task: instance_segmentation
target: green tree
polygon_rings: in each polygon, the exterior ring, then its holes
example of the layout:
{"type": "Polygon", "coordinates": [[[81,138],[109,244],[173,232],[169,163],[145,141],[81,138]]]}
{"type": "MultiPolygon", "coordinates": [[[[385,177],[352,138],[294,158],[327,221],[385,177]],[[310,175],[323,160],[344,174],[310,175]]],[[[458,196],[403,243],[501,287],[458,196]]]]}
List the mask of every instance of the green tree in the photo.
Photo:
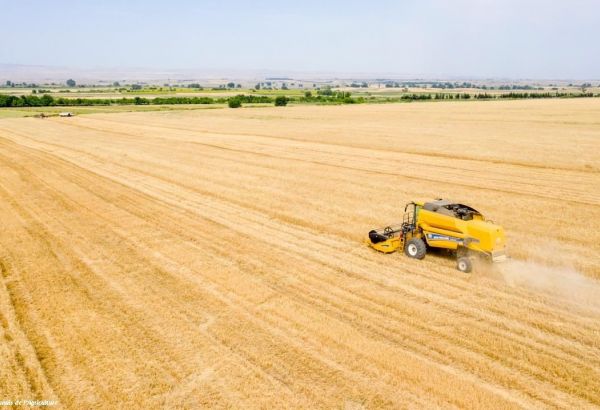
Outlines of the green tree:
{"type": "Polygon", "coordinates": [[[54,101],[53,97],[47,94],[44,94],[40,99],[40,105],[43,106],[49,106],[54,105],[54,101]]]}
{"type": "Polygon", "coordinates": [[[319,91],[318,93],[324,96],[331,96],[333,95],[333,91],[332,91],[331,87],[327,86],[329,87],[324,88],[324,89],[319,91]]]}
{"type": "Polygon", "coordinates": [[[305,93],[305,97],[307,98],[311,98],[312,96],[312,92],[310,91],[306,91],[305,93]]]}
{"type": "Polygon", "coordinates": [[[229,108],[239,108],[242,106],[242,102],[241,98],[238,97],[228,98],[228,104],[229,108]]]}
{"type": "Polygon", "coordinates": [[[25,105],[24,99],[22,98],[13,98],[10,106],[16,107],[20,107],[25,105]]]}
{"type": "Polygon", "coordinates": [[[257,83],[254,88],[257,90],[260,90],[261,88],[261,84],[259,83],[257,83]]]}
{"type": "Polygon", "coordinates": [[[6,80],[6,85],[7,87],[11,87],[13,84],[10,80],[6,80]]]}
{"type": "Polygon", "coordinates": [[[227,88],[235,88],[235,84],[236,83],[231,82],[227,83],[227,88]]]}
{"type": "Polygon", "coordinates": [[[140,105],[149,104],[150,102],[148,99],[139,97],[140,96],[136,96],[134,99],[134,104],[136,105],[140,105]]]}
{"type": "Polygon", "coordinates": [[[72,79],[68,79],[66,82],[66,85],[70,87],[74,87],[76,86],[76,82],[72,79]]]}
{"type": "Polygon", "coordinates": [[[117,81],[114,81],[113,84],[114,87],[119,87],[120,85],[121,84],[117,81]]]}
{"type": "Polygon", "coordinates": [[[289,101],[288,97],[284,96],[278,96],[275,98],[274,105],[277,106],[285,106],[287,105],[289,101]]]}

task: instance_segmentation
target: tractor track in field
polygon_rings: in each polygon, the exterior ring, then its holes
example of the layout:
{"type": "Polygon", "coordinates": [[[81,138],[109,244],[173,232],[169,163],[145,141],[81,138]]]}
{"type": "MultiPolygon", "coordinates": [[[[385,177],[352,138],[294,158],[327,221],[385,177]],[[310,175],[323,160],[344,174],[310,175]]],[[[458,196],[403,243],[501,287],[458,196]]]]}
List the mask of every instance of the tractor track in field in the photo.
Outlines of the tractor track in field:
{"type": "MultiPolygon", "coordinates": [[[[234,148],[231,143],[226,145],[211,144],[186,139],[178,141],[184,144],[202,145],[219,150],[227,150],[252,155],[292,161],[308,162],[329,167],[346,169],[362,173],[371,173],[443,183],[448,181],[441,179],[427,179],[423,175],[417,176],[395,171],[387,171],[347,166],[332,162],[326,157],[320,161],[310,160],[286,155],[281,149],[273,151],[273,147],[266,143],[258,145],[263,150],[234,148]]],[[[547,177],[543,179],[533,178],[529,175],[520,182],[521,189],[515,190],[515,177],[519,177],[519,170],[507,175],[505,168],[501,172],[494,173],[504,177],[497,179],[492,178],[488,175],[484,178],[489,182],[497,182],[501,185],[509,183],[513,188],[512,190],[490,187],[483,188],[470,184],[464,184],[468,188],[488,189],[517,195],[526,195],[554,200],[557,197],[532,192],[532,188],[539,189],[539,183],[548,182],[547,177]]],[[[336,153],[332,160],[344,162],[355,162],[356,158],[380,165],[382,160],[390,161],[389,169],[396,168],[405,163],[424,166],[422,161],[395,159],[389,156],[380,158],[373,154],[373,150],[362,148],[354,150],[356,154],[346,154],[336,153]]],[[[568,198],[579,195],[591,194],[582,188],[581,192],[573,190],[564,190],[557,193],[564,197],[561,202],[588,203],[600,203],[600,196],[582,197],[581,201],[568,198]]],[[[453,166],[449,164],[426,164],[427,167],[456,171],[455,177],[459,175],[468,180],[469,172],[480,173],[482,169],[469,169],[463,161],[461,161],[461,167],[453,166]]],[[[304,157],[325,154],[331,154],[332,150],[324,151],[322,149],[308,148],[312,145],[322,148],[329,144],[306,142],[303,150],[309,154],[304,157]]],[[[107,134],[113,131],[77,124],[67,124],[70,126],[107,134]]],[[[137,141],[140,133],[117,132],[116,134],[126,137],[131,141],[137,141]]],[[[551,189],[555,192],[557,187],[554,182],[550,185],[541,187],[541,193],[551,189]]],[[[571,176],[561,176],[565,183],[575,178],[580,179],[574,171],[571,176]]],[[[302,154],[297,147],[292,153],[302,154]]],[[[152,137],[158,141],[166,141],[160,137],[152,137]]],[[[486,174],[495,174],[489,170],[486,170],[486,174]]],[[[194,137],[194,133],[185,138],[194,137]]],[[[588,181],[593,183],[597,178],[588,181]]],[[[456,177],[452,183],[456,184],[456,177]]]]}
{"type": "MultiPolygon", "coordinates": [[[[542,195],[540,198],[537,194],[526,195],[534,198],[529,198],[526,200],[533,202],[542,198],[546,198],[546,200],[555,202],[555,205],[547,205],[546,210],[552,209],[549,207],[554,207],[557,211],[562,208],[563,204],[569,200],[565,200],[566,194],[561,194],[562,187],[558,191],[556,187],[551,186],[550,185],[546,191],[550,194],[546,195],[542,195]]],[[[588,250],[584,248],[579,247],[575,250],[574,241],[578,241],[581,236],[576,230],[570,230],[572,231],[567,231],[563,234],[558,233],[557,238],[559,239],[568,240],[566,246],[573,247],[573,249],[569,251],[580,252],[588,252],[588,250]]],[[[484,190],[489,190],[490,194],[495,192],[496,193],[500,193],[512,196],[513,200],[517,200],[522,201],[524,200],[523,196],[511,190],[497,189],[488,187],[484,190]]],[[[544,223],[551,223],[559,218],[563,219],[566,217],[558,212],[555,212],[555,215],[547,215],[547,216],[543,213],[535,217],[542,219],[545,219],[544,223]]],[[[595,192],[595,190],[590,190],[588,187],[595,184],[595,180],[585,180],[579,181],[578,179],[578,183],[585,183],[580,190],[590,192],[595,192]]],[[[121,133],[126,136],[127,140],[135,142],[136,138],[140,139],[134,135],[136,134],[128,133],[121,133]]],[[[164,144],[153,143],[153,144],[149,146],[153,149],[164,146],[164,144]]],[[[74,151],[82,155],[93,155],[92,153],[84,151],[78,150],[74,151]]],[[[103,158],[96,156],[99,161],[108,161],[115,162],[107,158],[103,158]]],[[[361,171],[357,169],[352,169],[355,167],[347,167],[357,173],[358,176],[361,172],[361,171]]],[[[412,180],[416,183],[420,181],[419,177],[411,177],[411,181],[412,180]]],[[[432,183],[440,184],[444,185],[443,181],[432,180],[432,183]]],[[[336,166],[335,164],[324,164],[324,166],[331,166],[335,168],[336,166]]],[[[596,201],[595,197],[588,200],[592,202],[590,203],[595,203],[596,201]]],[[[529,233],[519,232],[519,236],[526,235],[529,233]]],[[[53,145],[49,142],[45,140],[42,145],[47,144],[53,145]]],[[[60,144],[55,144],[56,149],[60,149],[60,144]]],[[[596,269],[590,266],[583,269],[596,269]]],[[[275,155],[269,157],[275,159],[278,157],[275,155]]],[[[542,234],[542,232],[537,232],[533,231],[538,235],[542,234]]],[[[215,175],[219,174],[219,170],[215,171],[215,175]]],[[[367,174],[371,174],[371,170],[367,170],[367,174]]],[[[135,161],[135,160],[127,158],[128,161],[135,161]]],[[[580,201],[575,201],[576,203],[581,205],[580,201]]],[[[486,192],[482,192],[482,194],[488,195],[486,192]]],[[[598,206],[594,209],[598,212],[598,206]]],[[[534,229],[536,229],[536,225],[534,224],[534,229]]],[[[160,164],[161,167],[166,165],[160,164]]],[[[153,136],[152,139],[157,140],[153,136]]],[[[577,212],[573,211],[574,215],[577,212]]],[[[225,187],[227,184],[225,180],[225,187]]],[[[396,175],[390,175],[391,176],[398,176],[396,175]]],[[[255,155],[253,152],[251,155],[255,155]]],[[[344,169],[338,167],[338,169],[344,169]]],[[[560,186],[563,186],[562,182],[560,186]]],[[[591,242],[594,244],[597,242],[591,242]]],[[[71,147],[70,150],[73,150],[71,147]]],[[[467,189],[467,186],[464,188],[467,189]]],[[[240,151],[242,154],[244,153],[240,151]]],[[[300,160],[301,162],[304,160],[300,160]]],[[[309,163],[312,161],[308,161],[309,163]]]]}
{"type": "MultiPolygon", "coordinates": [[[[209,194],[211,193],[202,191],[201,194],[206,195],[211,195],[209,194]]],[[[136,169],[129,167],[128,166],[128,170],[131,171],[136,171],[136,169]]],[[[165,181],[170,183],[174,181],[167,179],[165,179],[165,180],[165,181]]],[[[255,209],[260,211],[265,209],[256,208],[255,209]]],[[[147,173],[146,175],[148,175],[147,173]]],[[[239,206],[239,203],[238,204],[239,206]]]]}
{"type": "MultiPolygon", "coordinates": [[[[584,173],[596,174],[598,172],[594,170],[569,167],[551,166],[526,162],[512,161],[499,161],[492,158],[483,158],[455,155],[450,155],[432,151],[396,150],[392,149],[380,149],[368,148],[369,151],[378,151],[382,153],[394,153],[419,157],[434,157],[453,160],[470,161],[481,164],[492,164],[507,165],[522,168],[537,168],[544,171],[565,171],[570,172],[574,171],[584,173]]],[[[176,130],[190,132],[196,135],[218,135],[231,136],[232,132],[221,132],[213,129],[191,128],[177,126],[156,125],[156,123],[148,122],[141,124],[134,122],[135,126],[155,129],[176,130]]],[[[247,133],[236,131],[234,135],[244,137],[260,137],[265,139],[276,140],[300,142],[312,142],[304,138],[280,137],[269,134],[257,132],[247,133]]],[[[363,149],[368,149],[363,145],[354,145],[346,143],[320,142],[319,145],[328,145],[334,148],[339,147],[363,149]]],[[[104,118],[94,118],[93,122],[102,122],[112,124],[118,127],[121,122],[104,118]]],[[[80,124],[68,124],[81,128],[86,128],[90,130],[102,130],[104,129],[80,124]]],[[[389,137],[396,138],[396,135],[377,135],[384,138],[389,137]]],[[[109,133],[118,131],[107,129],[109,133]]]]}
{"type": "MultiPolygon", "coordinates": [[[[132,312],[129,312],[128,315],[132,315],[132,312]]],[[[71,237],[71,241],[72,240],[75,238],[71,237]]],[[[232,303],[233,302],[229,302],[230,306],[232,303]]],[[[76,234],[73,232],[71,232],[71,234],[76,234]]],[[[73,205],[76,205],[74,202],[73,205]]],[[[141,247],[141,244],[138,245],[141,247]]],[[[121,239],[125,239],[124,237],[121,239]]],[[[204,284],[205,286],[208,284],[204,284]]],[[[118,293],[122,293],[124,292],[120,292],[118,293]]],[[[241,301],[237,301],[238,303],[241,301]]],[[[81,206],[81,204],[78,205],[81,206]]],[[[248,314],[245,315],[248,316],[248,314]]],[[[67,198],[62,198],[65,199],[67,198]]],[[[212,285],[207,285],[210,286],[212,285]]],[[[173,262],[172,260],[171,262],[173,262]]]]}
{"type": "MultiPolygon", "coordinates": [[[[113,173],[120,175],[124,173],[140,175],[128,181],[127,183],[121,182],[122,186],[129,186],[133,183],[141,182],[144,177],[159,179],[163,183],[181,186],[187,189],[193,190],[195,194],[211,197],[216,200],[226,201],[228,204],[246,209],[251,209],[264,215],[269,211],[268,208],[257,206],[253,204],[237,200],[233,198],[221,195],[216,195],[210,191],[194,189],[194,187],[170,177],[163,177],[155,173],[146,171],[130,166],[115,163],[111,163],[113,173]],[[124,171],[120,170],[122,168],[126,169],[124,171]]],[[[323,244],[329,247],[337,246],[337,242],[334,238],[323,244]]],[[[86,154],[90,159],[106,165],[105,160],[98,160],[94,155],[86,154]]],[[[295,225],[299,225],[308,229],[314,229],[314,226],[300,224],[302,221],[294,222],[295,225]]],[[[353,245],[347,244],[337,249],[340,251],[345,251],[353,245]]],[[[106,177],[115,181],[119,178],[107,173],[106,177]]],[[[280,215],[278,219],[282,222],[288,222],[284,215],[280,215]]],[[[446,280],[447,284],[456,287],[461,286],[451,282],[451,280],[446,280]]],[[[446,276],[441,276],[436,280],[442,280],[446,276]]],[[[269,213],[269,219],[273,217],[272,213],[269,213]]],[[[315,235],[315,232],[312,232],[307,235],[315,235]]],[[[158,197],[156,195],[148,197],[158,197]]],[[[317,242],[321,239],[317,237],[317,242]]],[[[238,213],[242,212],[241,208],[238,213]]],[[[70,161],[66,163],[72,164],[70,161]]],[[[460,289],[466,290],[464,287],[460,289]]]]}
{"type": "MultiPolygon", "coordinates": [[[[588,198],[593,192],[584,190],[580,192],[564,188],[569,186],[564,184],[560,192],[556,192],[556,186],[539,187],[540,179],[533,179],[534,182],[526,182],[515,181],[518,171],[510,178],[493,179],[488,176],[485,177],[487,184],[497,182],[496,186],[484,186],[457,182],[461,179],[464,180],[481,173],[481,169],[468,170],[463,167],[444,165],[427,164],[427,167],[438,168],[448,171],[456,171],[455,176],[444,174],[447,179],[427,178],[424,172],[418,175],[407,173],[407,170],[391,171],[407,164],[424,166],[423,162],[418,160],[393,160],[387,170],[344,165],[332,162],[326,157],[321,160],[309,160],[288,154],[296,154],[296,151],[289,152],[284,151],[269,153],[268,150],[273,150],[267,141],[259,146],[267,148],[267,152],[237,148],[231,145],[221,145],[213,143],[205,143],[196,141],[184,140],[183,143],[204,146],[216,149],[290,161],[295,161],[365,173],[397,177],[436,183],[443,183],[451,181],[455,185],[460,185],[466,188],[474,188],[495,191],[517,195],[526,195],[546,199],[555,199],[557,193],[563,202],[582,204],[592,203],[600,206],[600,195],[594,195],[588,198]],[[554,195],[542,194],[553,188],[554,195]],[[509,185],[511,189],[501,187],[509,185]],[[571,198],[576,198],[581,195],[581,200],[571,198]],[[540,192],[535,193],[532,189],[540,192]]],[[[372,153],[381,151],[363,148],[351,148],[362,153],[345,158],[341,156],[339,152],[334,154],[334,160],[345,162],[353,162],[357,158],[365,160],[371,164],[381,165],[381,159],[372,153]]],[[[119,132],[78,124],[71,123],[66,125],[97,132],[108,133],[114,133],[135,140],[141,133],[135,133],[119,132]]],[[[275,139],[284,143],[292,141],[305,144],[306,146],[315,145],[329,148],[327,144],[320,143],[316,144],[305,141],[286,138],[267,137],[262,135],[235,134],[236,137],[244,136],[268,140],[275,139]]],[[[328,154],[326,150],[305,148],[314,154],[328,154]]],[[[452,160],[481,162],[485,161],[468,158],[456,158],[452,160]]],[[[436,155],[417,154],[420,158],[436,157],[436,155]]],[[[569,169],[565,171],[577,174],[585,171],[569,169]]],[[[400,151],[401,156],[407,154],[400,151]]],[[[506,176],[506,170],[501,174],[506,176]]],[[[492,160],[487,164],[494,164],[492,160]]],[[[304,155],[305,158],[312,155],[304,155]]],[[[446,159],[445,155],[440,157],[446,159]]]]}
{"type": "Polygon", "coordinates": [[[5,361],[3,361],[3,368],[0,372],[0,389],[6,389],[8,393],[12,390],[10,381],[34,397],[47,397],[51,398],[55,396],[44,369],[34,349],[21,328],[20,318],[15,308],[15,298],[10,279],[11,274],[7,262],[0,260],[0,268],[1,272],[0,285],[0,340],[5,351],[5,361]]]}
{"type": "MultiPolygon", "coordinates": [[[[348,303],[348,304],[356,306],[356,300],[350,300],[346,302],[348,303]]],[[[514,328],[514,324],[505,325],[507,329],[514,328]]],[[[408,319],[407,315],[400,320],[404,321],[408,319]]],[[[282,242],[288,242],[290,238],[282,240],[280,241],[282,242]]],[[[370,329],[372,332],[377,333],[377,329],[370,329]]],[[[136,177],[136,181],[138,184],[141,180],[137,178],[136,177]]],[[[455,340],[452,342],[456,343],[461,341],[460,340],[455,340]]],[[[134,170],[130,169],[129,170],[130,175],[133,171],[134,173],[134,170]]],[[[523,344],[524,339],[518,342],[523,344]]],[[[333,284],[331,283],[327,283],[327,285],[331,286],[333,284]]],[[[411,332],[414,333],[416,329],[412,329],[411,332]]],[[[321,261],[319,262],[322,264],[325,262],[321,261]]],[[[203,193],[203,195],[207,195],[207,193],[203,193]]],[[[309,303],[315,303],[315,301],[313,301],[309,303]]],[[[425,327],[424,331],[428,330],[425,327]]],[[[166,181],[171,183],[173,182],[171,181],[166,181]]],[[[393,290],[397,291],[397,288],[393,290]]],[[[342,304],[346,306],[346,303],[342,304]]],[[[445,306],[446,309],[449,306],[445,306]]],[[[485,326],[489,326],[489,323],[485,326]]],[[[483,327],[481,330],[485,330],[483,327]]],[[[496,336],[500,336],[497,333],[496,336]]],[[[499,358],[495,358],[496,360],[499,358]]],[[[431,334],[431,332],[428,333],[431,334]]],[[[57,167],[52,167],[55,168],[57,167]]],[[[73,206],[75,205],[74,203],[73,206]]],[[[428,297],[430,296],[429,294],[428,297]]],[[[454,312],[457,313],[459,312],[454,312]]],[[[489,333],[489,328],[488,331],[489,333]]]]}

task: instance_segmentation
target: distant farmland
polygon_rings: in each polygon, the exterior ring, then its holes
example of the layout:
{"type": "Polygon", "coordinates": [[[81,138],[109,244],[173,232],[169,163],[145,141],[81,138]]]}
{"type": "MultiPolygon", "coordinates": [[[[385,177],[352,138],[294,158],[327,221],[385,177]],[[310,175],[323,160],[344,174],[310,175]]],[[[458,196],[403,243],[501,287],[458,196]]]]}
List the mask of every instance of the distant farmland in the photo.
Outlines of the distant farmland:
{"type": "Polygon", "coordinates": [[[112,111],[137,111],[133,106],[153,105],[162,107],[172,105],[224,105],[233,99],[238,100],[243,104],[256,106],[275,103],[275,98],[285,96],[290,104],[331,105],[377,103],[486,100],[511,99],[537,99],[600,98],[600,89],[588,83],[584,86],[564,85],[560,87],[547,87],[514,84],[498,86],[476,85],[468,83],[453,85],[449,83],[415,84],[405,87],[398,83],[372,84],[363,87],[356,84],[328,84],[304,88],[297,84],[291,89],[284,83],[262,88],[265,83],[257,83],[255,88],[241,88],[241,84],[230,82],[228,88],[223,85],[205,89],[196,83],[194,87],[143,85],[134,84],[127,87],[87,86],[65,88],[55,85],[43,87],[35,84],[14,86],[0,86],[0,108],[11,108],[0,112],[0,116],[29,116],[25,111],[42,112],[50,115],[58,107],[84,107],[79,113],[91,113],[89,107],[131,106],[133,108],[112,110],[103,108],[95,111],[107,112],[112,111]]]}
{"type": "Polygon", "coordinates": [[[348,408],[595,408],[600,404],[600,98],[484,102],[277,107],[152,112],[102,113],[65,118],[2,118],[0,129],[0,397],[54,399],[67,408],[119,407],[348,408]],[[471,275],[456,271],[453,260],[441,254],[428,255],[423,261],[376,253],[361,242],[369,230],[399,220],[406,202],[441,197],[468,203],[505,228],[513,261],[493,268],[483,266],[471,275]]]}

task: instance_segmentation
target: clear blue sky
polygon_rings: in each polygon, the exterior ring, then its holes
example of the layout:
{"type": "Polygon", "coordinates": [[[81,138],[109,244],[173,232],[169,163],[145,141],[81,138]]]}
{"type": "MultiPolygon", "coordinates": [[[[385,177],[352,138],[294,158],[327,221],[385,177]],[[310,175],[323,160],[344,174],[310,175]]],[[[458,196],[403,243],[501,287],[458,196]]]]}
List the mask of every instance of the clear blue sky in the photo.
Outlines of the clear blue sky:
{"type": "Polygon", "coordinates": [[[353,73],[392,73],[397,75],[534,78],[600,78],[600,0],[410,0],[385,1],[323,0],[287,1],[265,0],[243,1],[139,0],[67,1],[0,0],[2,31],[0,38],[0,63],[70,66],[85,68],[106,67],[190,68],[197,69],[259,69],[353,73]]]}

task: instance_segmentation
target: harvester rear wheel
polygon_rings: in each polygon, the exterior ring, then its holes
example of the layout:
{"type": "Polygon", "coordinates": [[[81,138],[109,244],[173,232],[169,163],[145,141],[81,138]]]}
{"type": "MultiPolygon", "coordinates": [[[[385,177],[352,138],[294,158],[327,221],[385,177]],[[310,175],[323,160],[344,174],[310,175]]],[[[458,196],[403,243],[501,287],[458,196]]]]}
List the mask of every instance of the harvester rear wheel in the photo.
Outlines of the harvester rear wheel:
{"type": "Polygon", "coordinates": [[[461,272],[470,273],[472,270],[472,262],[470,258],[468,257],[461,257],[457,259],[457,269],[461,271],[461,272]]]}
{"type": "Polygon", "coordinates": [[[419,259],[424,259],[426,252],[426,246],[423,240],[419,238],[414,238],[409,240],[405,247],[405,251],[406,255],[412,258],[419,259]]]}

